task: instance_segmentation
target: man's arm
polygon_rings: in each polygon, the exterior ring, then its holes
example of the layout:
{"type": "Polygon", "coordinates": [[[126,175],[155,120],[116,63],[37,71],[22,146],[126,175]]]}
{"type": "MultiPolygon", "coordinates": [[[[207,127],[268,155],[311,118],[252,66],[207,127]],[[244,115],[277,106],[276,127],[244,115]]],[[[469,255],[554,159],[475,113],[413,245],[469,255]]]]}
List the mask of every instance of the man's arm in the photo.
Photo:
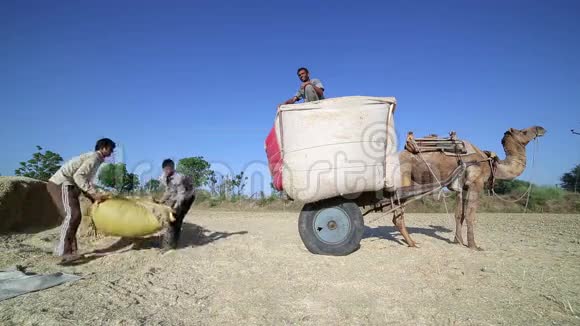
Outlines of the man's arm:
{"type": "Polygon", "coordinates": [[[303,95],[302,89],[300,89],[294,96],[285,102],[277,106],[280,107],[281,105],[288,104],[293,104],[299,100],[300,100],[303,95]]]}
{"type": "Polygon", "coordinates": [[[169,205],[167,206],[172,206],[172,203],[168,203],[169,200],[171,196],[168,185],[167,187],[166,185],[165,190],[161,198],[155,201],[156,202],[162,204],[169,205]]]}
{"type": "Polygon", "coordinates": [[[319,98],[321,98],[323,95],[324,89],[316,86],[313,84],[311,84],[316,92],[319,98]]]}
{"type": "Polygon", "coordinates": [[[308,84],[312,85],[318,96],[320,99],[323,95],[324,89],[324,87],[321,82],[317,79],[314,79],[308,82],[310,83],[308,84]]]}
{"type": "Polygon", "coordinates": [[[100,200],[100,197],[97,193],[92,183],[92,179],[96,170],[101,163],[96,159],[91,158],[84,161],[77,171],[73,174],[73,179],[76,185],[93,201],[100,200]]]}
{"type": "Polygon", "coordinates": [[[175,200],[172,206],[174,212],[179,212],[184,201],[188,198],[193,195],[194,191],[192,181],[187,177],[182,175],[178,181],[176,189],[176,193],[175,200]]]}
{"type": "Polygon", "coordinates": [[[294,104],[297,100],[298,102],[299,98],[295,96],[292,97],[292,98],[283,103],[284,104],[294,104]]]}
{"type": "Polygon", "coordinates": [[[169,183],[165,183],[165,177],[161,177],[160,180],[161,185],[164,187],[164,192],[160,199],[154,201],[157,203],[162,204],[169,206],[173,206],[175,202],[174,199],[172,201],[172,189],[169,188],[173,186],[169,183]]]}

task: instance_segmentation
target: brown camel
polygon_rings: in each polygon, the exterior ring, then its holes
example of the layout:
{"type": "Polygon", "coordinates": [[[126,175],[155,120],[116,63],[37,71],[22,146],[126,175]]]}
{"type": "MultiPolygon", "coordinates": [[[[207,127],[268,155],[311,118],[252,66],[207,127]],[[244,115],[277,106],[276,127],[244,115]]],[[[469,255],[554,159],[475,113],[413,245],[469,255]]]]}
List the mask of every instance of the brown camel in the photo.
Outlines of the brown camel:
{"type": "MultiPolygon", "coordinates": [[[[456,229],[454,242],[464,244],[462,234],[462,226],[465,219],[467,220],[467,240],[469,249],[481,249],[476,246],[474,235],[475,217],[479,202],[479,196],[485,185],[491,178],[509,180],[521,175],[526,165],[526,153],[525,146],[532,140],[545,134],[546,130],[538,125],[520,130],[510,128],[504,135],[502,142],[506,155],[505,160],[500,160],[496,157],[490,159],[490,152],[484,152],[473,145],[475,153],[461,156],[457,156],[436,152],[424,152],[416,155],[404,149],[399,155],[403,186],[422,185],[438,182],[449,177],[462,161],[468,165],[464,173],[446,188],[457,192],[457,203],[455,211],[456,229]]],[[[396,213],[393,221],[410,247],[415,247],[416,243],[411,238],[406,230],[403,213],[396,213]]]]}

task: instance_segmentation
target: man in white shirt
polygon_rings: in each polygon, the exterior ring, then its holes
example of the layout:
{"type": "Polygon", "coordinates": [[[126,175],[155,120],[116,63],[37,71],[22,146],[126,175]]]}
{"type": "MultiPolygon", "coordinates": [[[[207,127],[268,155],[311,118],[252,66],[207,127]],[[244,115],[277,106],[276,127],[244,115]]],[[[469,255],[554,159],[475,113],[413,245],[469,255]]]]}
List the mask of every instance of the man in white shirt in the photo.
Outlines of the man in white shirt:
{"type": "Polygon", "coordinates": [[[58,244],[55,250],[55,255],[63,257],[72,256],[76,255],[78,250],[76,234],[82,218],[79,197],[81,193],[94,202],[101,202],[107,199],[107,195],[96,191],[92,182],[100,165],[104,162],[104,159],[112,154],[116,145],[113,141],[107,138],[104,138],[97,141],[95,147],[95,151],[82,154],[66,162],[49,180],[47,184],[47,189],[53,201],[59,209],[63,220],[58,244]]]}

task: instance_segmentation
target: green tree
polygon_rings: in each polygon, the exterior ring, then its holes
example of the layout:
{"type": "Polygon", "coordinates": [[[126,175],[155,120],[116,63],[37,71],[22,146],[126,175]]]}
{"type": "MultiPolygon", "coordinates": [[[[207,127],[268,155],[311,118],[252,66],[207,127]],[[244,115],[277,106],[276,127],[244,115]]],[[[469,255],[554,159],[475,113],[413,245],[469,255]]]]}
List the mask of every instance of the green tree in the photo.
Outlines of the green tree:
{"type": "Polygon", "coordinates": [[[212,171],[210,169],[210,165],[202,156],[193,157],[185,158],[180,159],[177,166],[177,172],[191,177],[193,181],[195,187],[199,187],[207,184],[212,171]]]}
{"type": "Polygon", "coordinates": [[[236,175],[234,176],[232,180],[232,191],[235,187],[236,191],[236,196],[239,197],[241,196],[246,185],[246,184],[248,177],[244,177],[244,173],[243,171],[236,175]]]}
{"type": "Polygon", "coordinates": [[[157,192],[160,190],[161,186],[160,181],[156,179],[151,179],[145,183],[144,187],[147,192],[151,192],[152,193],[157,192]]]}
{"type": "Polygon", "coordinates": [[[115,190],[119,193],[126,192],[131,192],[139,187],[139,179],[137,175],[132,173],[128,173],[125,163],[117,163],[115,164],[104,164],[101,168],[99,172],[98,178],[100,183],[107,188],[115,190]]]}
{"type": "Polygon", "coordinates": [[[580,191],[580,164],[577,164],[571,171],[566,173],[562,175],[560,179],[561,183],[560,186],[564,189],[570,191],[576,192],[580,191]]]}
{"type": "Polygon", "coordinates": [[[38,152],[34,153],[32,159],[25,162],[20,162],[20,167],[15,170],[15,175],[28,177],[40,180],[47,181],[60,167],[63,161],[62,157],[57,153],[49,151],[42,152],[43,148],[40,146],[36,146],[38,152]]]}
{"type": "Polygon", "coordinates": [[[126,165],[122,163],[114,164],[106,163],[101,166],[98,176],[98,179],[101,185],[110,189],[121,190],[125,174],[127,174],[126,165]]]}
{"type": "Polygon", "coordinates": [[[218,193],[220,198],[223,199],[230,199],[233,189],[233,183],[231,177],[228,175],[224,176],[221,176],[220,180],[217,185],[218,193]]]}
{"type": "Polygon", "coordinates": [[[210,195],[213,196],[218,194],[217,188],[218,182],[218,177],[215,172],[216,171],[211,170],[208,176],[207,185],[209,186],[210,190],[210,195]]]}
{"type": "Polygon", "coordinates": [[[122,192],[129,192],[134,191],[139,189],[140,182],[139,179],[138,175],[131,173],[127,173],[129,174],[126,174],[123,181],[123,185],[121,191],[122,192]]]}
{"type": "Polygon", "coordinates": [[[495,193],[500,194],[507,194],[518,191],[524,191],[529,187],[530,183],[525,181],[514,179],[512,180],[496,180],[494,185],[494,189],[495,193]]]}

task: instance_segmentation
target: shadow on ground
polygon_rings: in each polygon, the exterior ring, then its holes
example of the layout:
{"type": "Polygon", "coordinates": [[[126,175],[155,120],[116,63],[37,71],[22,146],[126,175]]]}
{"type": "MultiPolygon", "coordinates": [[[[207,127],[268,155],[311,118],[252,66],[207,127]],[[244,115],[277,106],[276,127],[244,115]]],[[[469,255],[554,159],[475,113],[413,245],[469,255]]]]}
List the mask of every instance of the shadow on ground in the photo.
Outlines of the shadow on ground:
{"type": "MultiPolygon", "coordinates": [[[[372,228],[365,225],[365,230],[363,235],[363,239],[370,238],[375,238],[387,240],[396,242],[403,245],[406,245],[406,243],[394,237],[396,234],[400,234],[396,227],[392,226],[380,226],[372,228]]],[[[450,240],[437,233],[448,233],[453,231],[449,229],[441,226],[429,225],[429,228],[409,227],[407,228],[412,238],[414,234],[421,234],[440,240],[444,241],[448,243],[454,243],[450,240]]]]}
{"type": "Polygon", "coordinates": [[[182,227],[182,231],[180,241],[178,248],[181,248],[191,246],[200,246],[204,245],[223,239],[236,235],[244,235],[248,233],[248,231],[229,232],[213,231],[207,229],[198,225],[189,223],[184,223],[182,227]]]}
{"type": "MultiPolygon", "coordinates": [[[[122,253],[133,250],[143,250],[160,248],[163,231],[161,235],[157,235],[148,237],[136,238],[121,238],[116,242],[105,248],[93,250],[76,259],[60,263],[63,265],[79,265],[84,264],[96,259],[109,255],[122,253]]],[[[247,231],[229,232],[213,231],[197,225],[185,222],[182,226],[181,234],[177,250],[188,247],[201,246],[236,235],[244,235],[248,233],[247,231]]]]}

